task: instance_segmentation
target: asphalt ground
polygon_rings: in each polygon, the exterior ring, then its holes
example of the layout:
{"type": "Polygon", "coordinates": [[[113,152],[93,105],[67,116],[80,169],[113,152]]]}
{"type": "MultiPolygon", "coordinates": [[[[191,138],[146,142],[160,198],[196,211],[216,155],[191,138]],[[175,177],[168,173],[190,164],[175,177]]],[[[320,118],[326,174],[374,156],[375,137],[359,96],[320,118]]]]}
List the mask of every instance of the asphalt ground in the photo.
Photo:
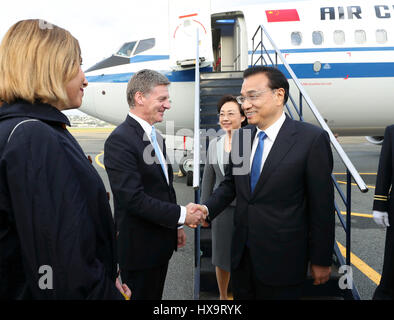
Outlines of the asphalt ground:
{"type": "MultiPolygon", "coordinates": [[[[357,289],[362,300],[370,300],[379,281],[383,263],[384,245],[386,231],[375,224],[372,218],[372,207],[379,156],[381,147],[368,143],[364,137],[339,137],[338,140],[369,188],[368,193],[361,193],[357,186],[352,186],[352,213],[351,224],[352,228],[351,241],[353,283],[357,289]]],[[[185,227],[187,238],[187,245],[174,253],[170,261],[163,297],[164,300],[188,300],[193,299],[194,283],[194,230],[185,227]]],[[[103,167],[103,157],[104,143],[111,130],[107,129],[72,129],[71,132],[80,144],[86,155],[90,155],[95,166],[109,192],[110,188],[107,175],[103,167]]],[[[175,175],[174,182],[178,203],[184,205],[194,201],[194,191],[192,187],[186,186],[186,178],[175,175]]],[[[346,179],[344,167],[334,150],[334,173],[342,189],[346,193],[346,179]]],[[[346,245],[345,234],[337,217],[336,228],[336,239],[341,247],[346,245]]],[[[173,164],[174,172],[178,171],[178,164],[173,164]]],[[[345,205],[338,204],[341,210],[345,210],[345,205]]],[[[113,210],[112,195],[111,197],[111,206],[113,210]]]]}
{"type": "MultiPolygon", "coordinates": [[[[354,283],[359,293],[362,300],[370,300],[376,287],[379,282],[383,264],[384,247],[386,230],[376,225],[372,218],[372,208],[375,189],[376,177],[381,146],[373,145],[366,141],[364,137],[343,137],[338,139],[343,148],[370,190],[366,193],[361,193],[357,186],[352,185],[352,205],[351,209],[352,213],[351,224],[351,251],[353,255],[351,258],[354,283]]],[[[334,151],[334,172],[345,194],[346,194],[346,175],[340,174],[345,172],[344,166],[334,151]]],[[[341,245],[345,246],[346,240],[342,226],[337,217],[336,222],[336,239],[341,245]]],[[[340,205],[341,210],[345,210],[345,205],[340,205]]]]}

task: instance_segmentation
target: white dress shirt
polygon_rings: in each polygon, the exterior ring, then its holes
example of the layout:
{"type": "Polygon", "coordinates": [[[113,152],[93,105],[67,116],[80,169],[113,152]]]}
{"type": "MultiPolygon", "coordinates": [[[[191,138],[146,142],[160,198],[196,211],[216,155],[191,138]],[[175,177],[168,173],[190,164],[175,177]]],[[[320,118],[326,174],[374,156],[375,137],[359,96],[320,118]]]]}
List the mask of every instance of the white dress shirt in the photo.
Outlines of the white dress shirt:
{"type": "MultiPolygon", "coordinates": [[[[145,120],[130,112],[129,111],[129,116],[135,120],[140,124],[150,141],[153,146],[151,136],[152,132],[152,125],[151,125],[145,120]]],[[[182,206],[180,206],[181,210],[180,218],[179,219],[178,224],[184,224],[186,216],[186,207],[182,206]]],[[[165,172],[166,179],[168,184],[169,184],[168,171],[168,167],[166,162],[164,161],[164,164],[167,172],[165,172]]],[[[159,146],[159,151],[162,158],[164,160],[165,160],[164,156],[159,146]]]]}
{"type": "MultiPolygon", "coordinates": [[[[271,126],[264,130],[266,137],[264,140],[264,145],[261,165],[260,172],[261,174],[262,169],[270,151],[281,128],[286,118],[285,113],[283,112],[279,119],[271,125],[271,126]]],[[[252,164],[255,153],[257,148],[258,142],[258,135],[262,130],[257,127],[257,131],[253,142],[251,155],[250,162],[250,170],[252,165],[252,164]]]]}
{"type": "MultiPolygon", "coordinates": [[[[152,145],[153,145],[151,137],[152,131],[152,125],[151,125],[146,121],[142,119],[134,114],[130,112],[129,111],[129,116],[131,117],[139,123],[142,127],[150,141],[152,145]]],[[[162,159],[164,160],[164,165],[166,169],[165,174],[165,178],[166,176],[167,183],[169,183],[168,176],[168,167],[164,157],[164,155],[162,151],[159,146],[159,150],[161,158],[162,159]]]]}

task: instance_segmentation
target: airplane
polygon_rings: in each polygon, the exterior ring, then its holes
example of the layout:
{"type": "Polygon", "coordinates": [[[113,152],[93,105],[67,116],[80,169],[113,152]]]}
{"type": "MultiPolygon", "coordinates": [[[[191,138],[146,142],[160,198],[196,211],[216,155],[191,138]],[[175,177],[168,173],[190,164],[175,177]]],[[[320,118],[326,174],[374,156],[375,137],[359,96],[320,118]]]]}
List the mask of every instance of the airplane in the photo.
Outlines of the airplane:
{"type": "MultiPolygon", "coordinates": [[[[351,0],[267,2],[250,5],[241,5],[230,8],[211,10],[210,0],[198,1],[170,0],[169,5],[168,23],[158,27],[157,34],[126,42],[111,56],[99,62],[85,71],[89,85],[85,90],[83,104],[80,110],[92,116],[116,125],[124,121],[129,110],[125,94],[128,81],[136,71],[146,68],[157,70],[166,75],[171,82],[169,89],[171,100],[171,109],[166,112],[165,121],[157,127],[162,132],[188,138],[193,136],[194,118],[194,85],[196,41],[196,30],[199,30],[200,72],[242,71],[251,65],[252,37],[259,25],[263,24],[281,51],[333,132],[339,135],[363,135],[370,143],[381,144],[385,127],[394,121],[394,31],[392,27],[394,20],[394,2],[387,0],[351,0]]],[[[314,123],[312,114],[305,113],[305,120],[314,123]]]]}

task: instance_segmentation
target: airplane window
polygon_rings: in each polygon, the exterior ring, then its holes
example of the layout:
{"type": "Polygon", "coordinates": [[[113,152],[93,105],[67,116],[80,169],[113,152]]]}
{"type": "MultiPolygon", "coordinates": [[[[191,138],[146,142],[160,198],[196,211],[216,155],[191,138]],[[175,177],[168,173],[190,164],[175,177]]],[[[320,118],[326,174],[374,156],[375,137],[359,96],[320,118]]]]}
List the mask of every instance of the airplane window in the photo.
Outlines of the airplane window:
{"type": "Polygon", "coordinates": [[[148,38],[150,39],[145,39],[140,41],[137,48],[136,49],[134,54],[138,54],[149,49],[153,48],[155,45],[155,38],[148,38]]]}
{"type": "Polygon", "coordinates": [[[292,32],[291,35],[291,41],[292,45],[298,46],[300,45],[302,41],[302,37],[301,32],[292,32]]]}
{"type": "Polygon", "coordinates": [[[386,43],[387,41],[387,34],[386,30],[382,29],[378,29],[377,31],[376,29],[376,41],[379,43],[386,43]]]}
{"type": "Polygon", "coordinates": [[[363,30],[356,30],[355,33],[355,42],[358,44],[362,44],[366,42],[366,32],[363,30]]]}
{"type": "Polygon", "coordinates": [[[323,33],[320,31],[314,31],[312,34],[312,38],[313,44],[317,45],[321,45],[323,42],[323,33]]]}
{"type": "Polygon", "coordinates": [[[136,43],[136,41],[132,41],[134,42],[129,42],[124,44],[117,53],[117,55],[126,56],[128,57],[132,55],[131,54],[136,43]]]}
{"type": "Polygon", "coordinates": [[[344,44],[345,42],[345,35],[344,31],[340,30],[336,30],[335,32],[334,30],[334,43],[340,45],[344,44]]]}

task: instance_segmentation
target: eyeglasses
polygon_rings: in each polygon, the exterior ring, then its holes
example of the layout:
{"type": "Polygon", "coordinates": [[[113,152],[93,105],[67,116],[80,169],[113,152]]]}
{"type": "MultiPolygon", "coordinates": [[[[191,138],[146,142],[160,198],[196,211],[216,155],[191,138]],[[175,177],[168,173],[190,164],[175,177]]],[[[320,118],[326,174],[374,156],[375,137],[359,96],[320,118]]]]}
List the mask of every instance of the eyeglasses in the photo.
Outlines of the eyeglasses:
{"type": "Polygon", "coordinates": [[[247,100],[252,103],[253,102],[257,100],[263,94],[268,91],[273,91],[276,89],[269,89],[261,91],[256,91],[256,92],[250,95],[246,96],[237,96],[236,99],[238,103],[242,105],[245,101],[246,100],[247,100]]]}

